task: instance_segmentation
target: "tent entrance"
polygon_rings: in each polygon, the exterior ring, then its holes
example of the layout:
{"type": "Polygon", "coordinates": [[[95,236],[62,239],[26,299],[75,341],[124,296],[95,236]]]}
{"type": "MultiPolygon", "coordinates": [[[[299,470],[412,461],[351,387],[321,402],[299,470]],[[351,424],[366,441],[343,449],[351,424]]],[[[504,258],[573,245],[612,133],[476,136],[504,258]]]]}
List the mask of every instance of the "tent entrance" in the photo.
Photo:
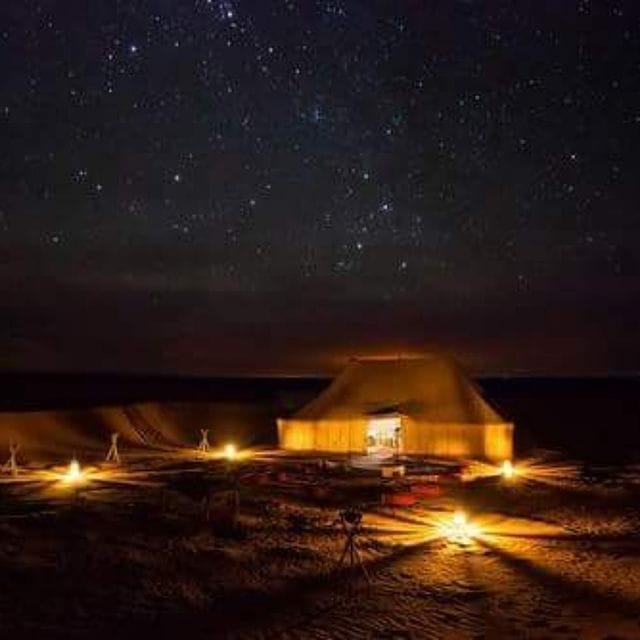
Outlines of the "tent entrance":
{"type": "Polygon", "coordinates": [[[402,437],[401,420],[400,416],[383,416],[369,419],[367,426],[367,455],[373,455],[392,456],[402,451],[402,437]]]}

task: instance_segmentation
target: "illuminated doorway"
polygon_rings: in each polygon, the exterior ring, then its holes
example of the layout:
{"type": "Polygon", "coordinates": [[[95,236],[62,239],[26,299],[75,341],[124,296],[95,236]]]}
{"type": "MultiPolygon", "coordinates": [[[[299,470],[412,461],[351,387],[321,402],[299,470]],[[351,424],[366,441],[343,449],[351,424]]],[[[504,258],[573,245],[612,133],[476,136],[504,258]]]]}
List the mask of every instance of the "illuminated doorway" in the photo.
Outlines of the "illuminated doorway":
{"type": "Polygon", "coordinates": [[[368,421],[367,430],[367,455],[392,456],[402,451],[402,439],[401,420],[400,416],[373,417],[368,421]]]}

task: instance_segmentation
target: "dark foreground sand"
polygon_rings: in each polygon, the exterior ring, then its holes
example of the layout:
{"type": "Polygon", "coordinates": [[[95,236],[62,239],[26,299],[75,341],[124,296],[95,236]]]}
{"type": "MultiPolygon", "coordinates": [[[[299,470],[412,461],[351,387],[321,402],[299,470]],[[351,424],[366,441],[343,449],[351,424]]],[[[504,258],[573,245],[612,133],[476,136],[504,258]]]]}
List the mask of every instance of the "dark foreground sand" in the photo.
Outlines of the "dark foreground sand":
{"type": "Polygon", "coordinates": [[[629,467],[594,478],[570,467],[520,478],[508,485],[485,477],[473,482],[449,484],[441,496],[395,513],[378,505],[379,481],[374,476],[308,473],[302,463],[284,477],[273,473],[289,464],[278,458],[246,461],[230,467],[222,461],[194,461],[192,454],[129,455],[123,472],[96,470],[79,492],[58,482],[52,470],[33,471],[14,482],[5,477],[0,487],[0,638],[33,638],[458,638],[640,638],[640,473],[629,467]],[[335,516],[341,507],[355,503],[363,505],[365,529],[358,540],[372,581],[369,586],[360,570],[334,571],[344,540],[335,516]],[[462,503],[484,532],[468,544],[447,541],[440,530],[462,503]],[[226,491],[238,484],[241,497],[237,526],[227,521],[226,491]],[[201,499],[212,491],[210,519],[206,521],[201,499]]]}

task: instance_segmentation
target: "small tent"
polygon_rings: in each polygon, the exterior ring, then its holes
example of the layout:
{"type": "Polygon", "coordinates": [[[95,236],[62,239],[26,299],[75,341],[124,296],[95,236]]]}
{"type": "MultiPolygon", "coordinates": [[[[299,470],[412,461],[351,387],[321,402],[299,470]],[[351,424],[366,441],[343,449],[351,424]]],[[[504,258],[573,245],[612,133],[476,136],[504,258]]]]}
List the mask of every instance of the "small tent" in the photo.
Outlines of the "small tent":
{"type": "Polygon", "coordinates": [[[480,458],[497,461],[511,458],[513,450],[513,425],[504,420],[483,398],[478,388],[451,359],[438,356],[398,359],[354,359],[328,388],[291,418],[278,420],[279,443],[284,450],[333,452],[369,454],[382,453],[419,454],[450,458],[480,458]]]}

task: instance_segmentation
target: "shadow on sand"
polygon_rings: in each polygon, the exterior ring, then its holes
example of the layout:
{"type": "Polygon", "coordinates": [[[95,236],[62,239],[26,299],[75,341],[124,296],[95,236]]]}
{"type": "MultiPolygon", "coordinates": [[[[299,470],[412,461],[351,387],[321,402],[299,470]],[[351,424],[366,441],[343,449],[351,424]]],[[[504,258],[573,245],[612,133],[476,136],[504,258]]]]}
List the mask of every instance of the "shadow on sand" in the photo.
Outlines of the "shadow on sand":
{"type": "Polygon", "coordinates": [[[552,572],[528,559],[520,557],[485,539],[479,539],[478,544],[491,551],[503,564],[512,569],[539,583],[545,588],[553,591],[578,602],[593,604],[598,610],[615,612],[624,616],[637,617],[638,603],[620,594],[606,593],[594,586],[584,582],[579,582],[565,576],[552,572]]]}

